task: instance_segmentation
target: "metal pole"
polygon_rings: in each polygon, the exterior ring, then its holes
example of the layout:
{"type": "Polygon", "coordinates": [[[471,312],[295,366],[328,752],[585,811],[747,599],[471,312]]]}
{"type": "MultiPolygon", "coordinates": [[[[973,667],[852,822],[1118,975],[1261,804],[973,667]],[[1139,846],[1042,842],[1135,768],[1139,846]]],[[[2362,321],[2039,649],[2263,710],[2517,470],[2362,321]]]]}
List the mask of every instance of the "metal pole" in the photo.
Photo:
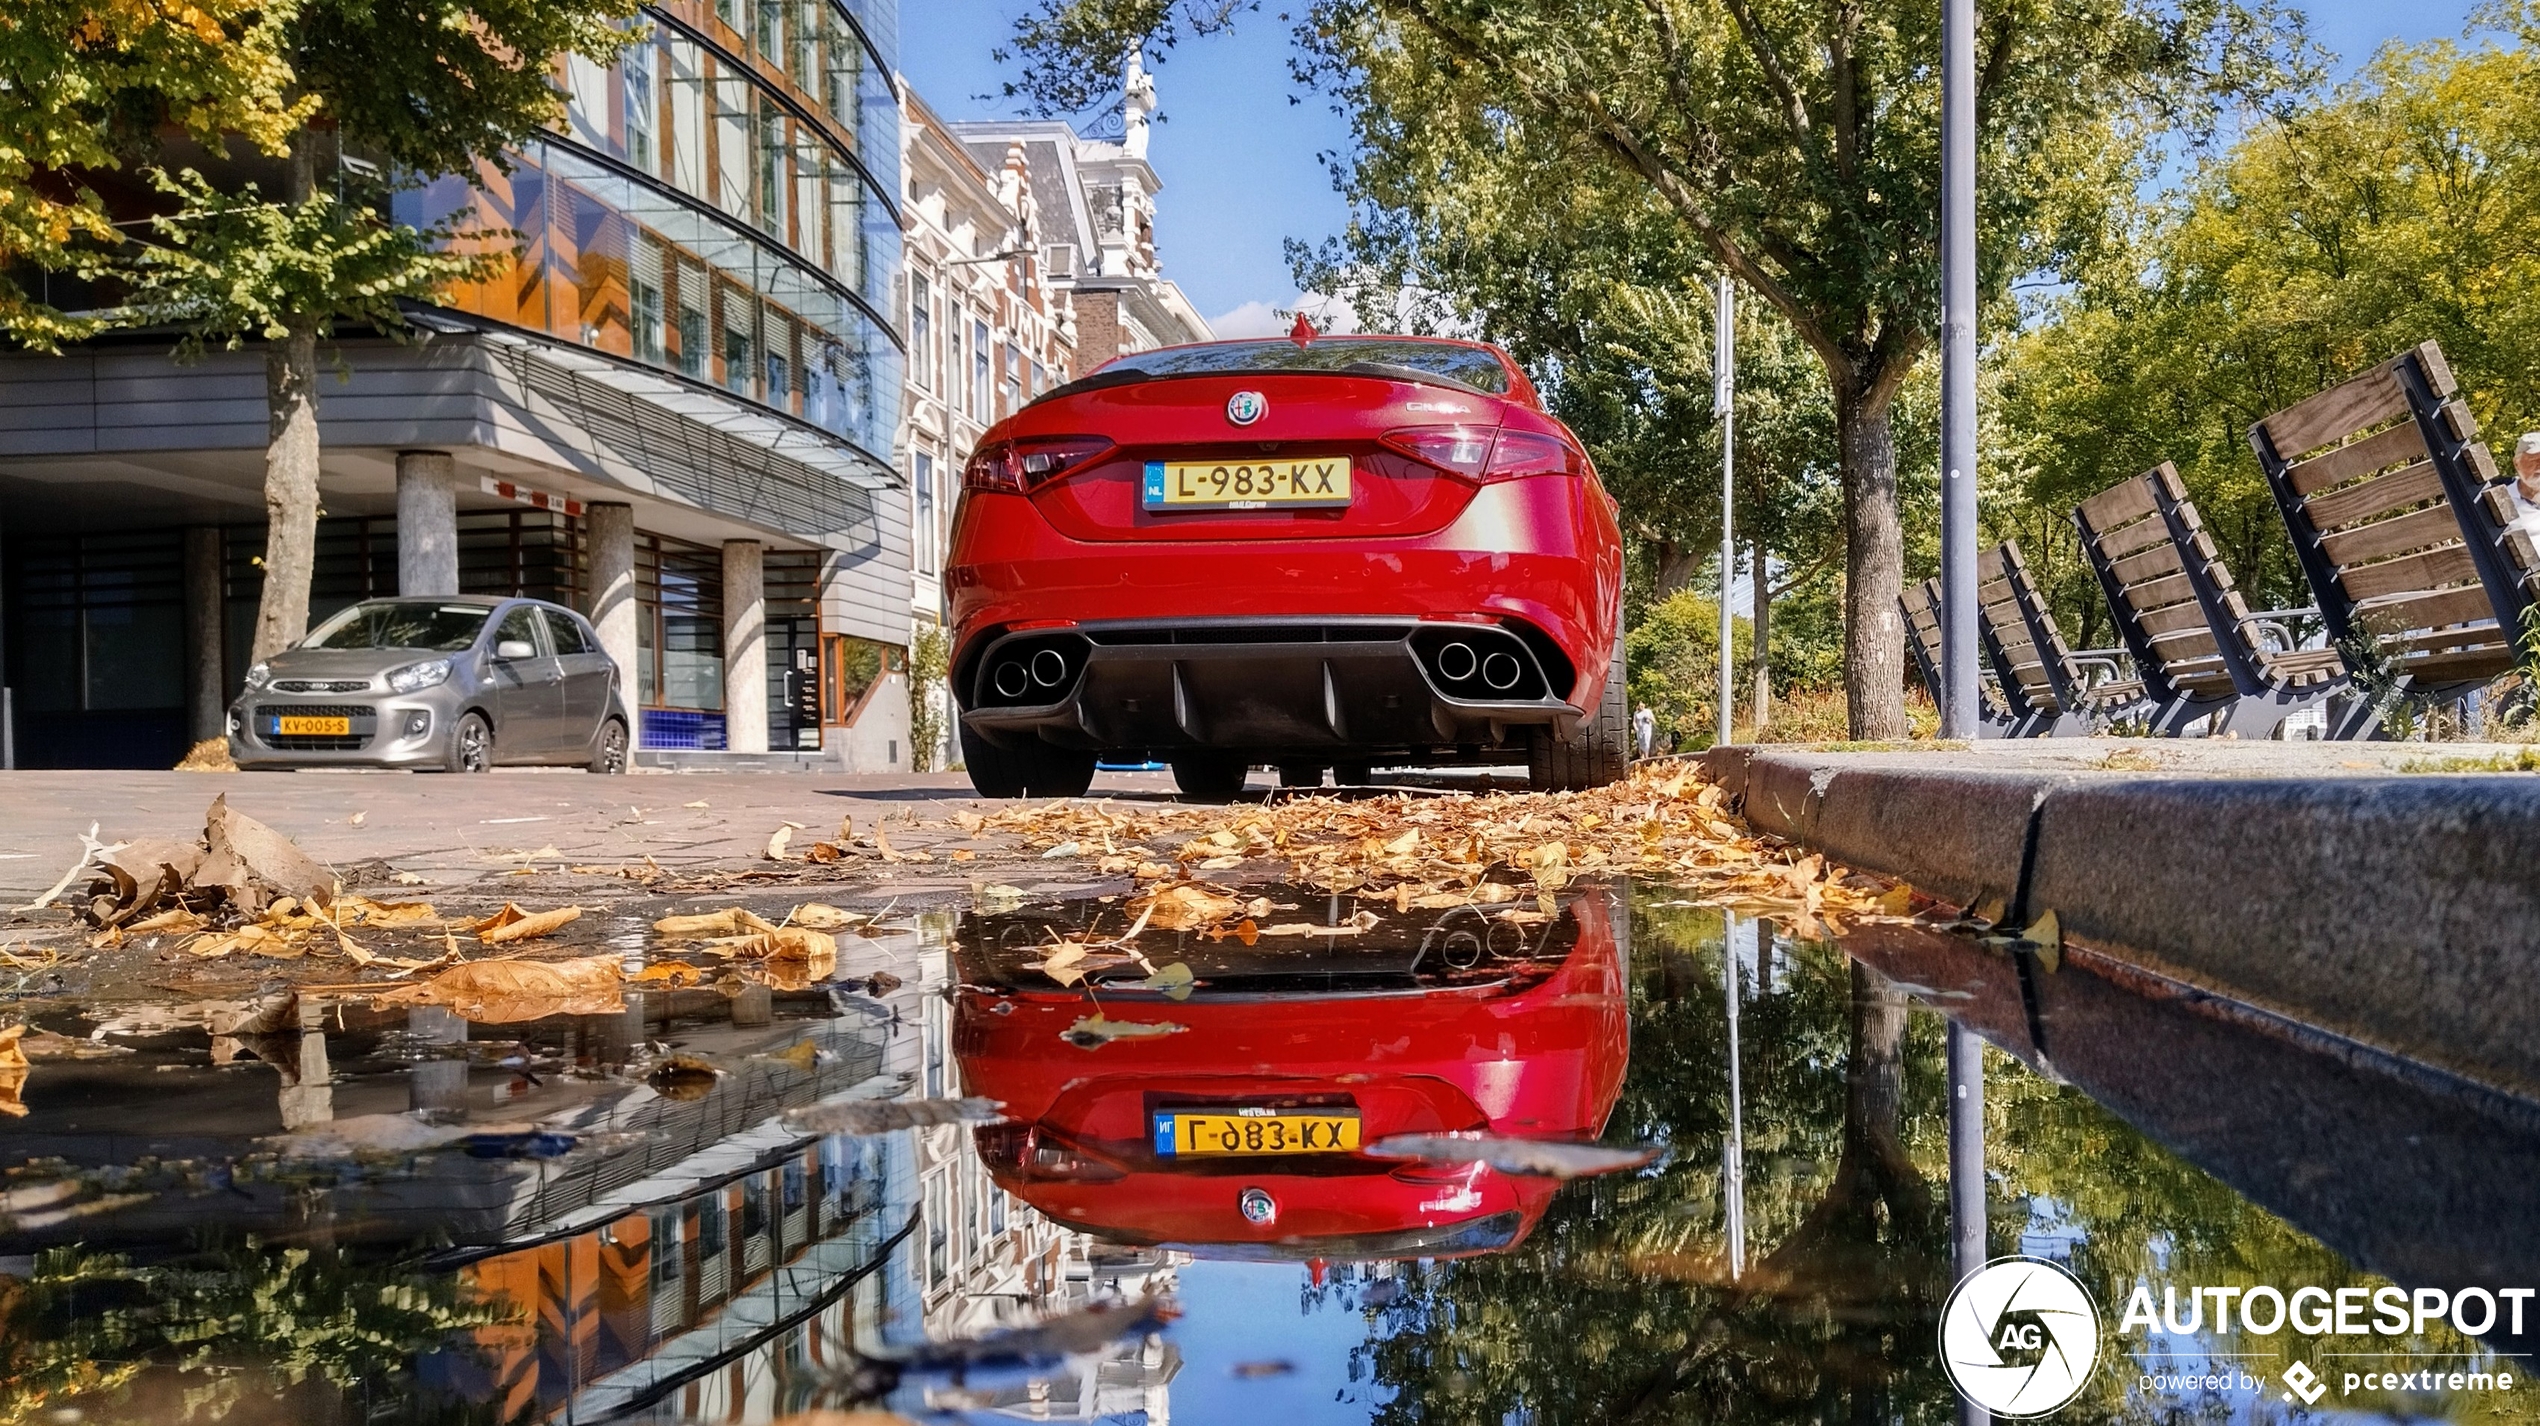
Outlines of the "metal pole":
{"type": "Polygon", "coordinates": [[[1723,495],[1719,616],[1718,744],[1725,746],[1732,742],[1733,714],[1733,624],[1731,591],[1735,568],[1733,533],[1734,455],[1734,289],[1731,277],[1724,273],[1718,277],[1715,313],[1715,415],[1720,419],[1723,444],[1723,495]]]}
{"type": "Polygon", "coordinates": [[[1942,117],[1941,246],[1942,272],[1942,625],[1943,665],[1942,736],[1971,738],[1976,730],[1980,696],[1977,676],[1976,475],[1977,470],[1974,17],[1973,0],[1942,0],[1942,117]]]}
{"type": "MultiPolygon", "coordinates": [[[[1733,913],[1724,913],[1723,958],[1728,1050],[1730,1132],[1723,1145],[1723,1196],[1725,1207],[1725,1231],[1732,1282],[1741,1279],[1746,1255],[1746,1220],[1743,1190],[1742,1079],[1739,1039],[1740,984],[1737,941],[1738,919],[1733,913]]],[[[1761,923],[1750,922],[1761,936],[1761,923]]]]}
{"type": "MultiPolygon", "coordinates": [[[[1950,1090],[1947,1121],[1950,1217],[1953,1277],[1960,1281],[1981,1268],[1987,1259],[1984,1117],[1984,1071],[1981,1039],[1953,1019],[1947,1023],[1945,1054],[1950,1090]]],[[[1983,1426],[1989,1419],[1988,1412],[1961,1397],[1958,1419],[1963,1426],[1983,1426]]]]}

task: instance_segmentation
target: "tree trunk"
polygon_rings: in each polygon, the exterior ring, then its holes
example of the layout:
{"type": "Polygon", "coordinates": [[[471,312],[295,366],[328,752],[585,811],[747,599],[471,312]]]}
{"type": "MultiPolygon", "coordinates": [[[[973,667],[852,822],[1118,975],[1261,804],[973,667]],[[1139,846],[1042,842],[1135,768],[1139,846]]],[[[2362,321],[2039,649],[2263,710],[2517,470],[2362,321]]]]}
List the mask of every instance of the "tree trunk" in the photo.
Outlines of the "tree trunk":
{"type": "Polygon", "coordinates": [[[297,328],[268,352],[269,439],[264,487],[268,521],[262,591],[250,660],[260,662],[297,642],[307,631],[319,504],[318,487],[320,449],[315,396],[317,369],[315,327],[297,328]]]}
{"type": "Polygon", "coordinates": [[[1662,600],[1688,586],[1700,566],[1702,551],[1684,546],[1672,539],[1657,541],[1653,550],[1654,580],[1653,584],[1655,596],[1662,600]]]}
{"type": "Polygon", "coordinates": [[[1903,694],[1903,633],[1898,604],[1902,574],[1901,536],[1890,400],[1865,401],[1858,392],[1837,392],[1846,531],[1845,639],[1844,668],[1850,737],[1867,740],[1902,739],[1908,733],[1903,694]]]}
{"type": "Polygon", "coordinates": [[[1760,540],[1752,546],[1751,650],[1753,730],[1760,733],[1769,725],[1771,713],[1771,683],[1768,658],[1769,644],[1769,615],[1771,599],[1768,552],[1760,540]]]}
{"type": "MultiPolygon", "coordinates": [[[[305,319],[291,324],[287,337],[267,350],[269,436],[264,487],[269,525],[259,608],[250,661],[259,662],[298,642],[307,632],[317,523],[320,446],[315,397],[317,322],[305,319]]],[[[290,157],[290,201],[295,205],[308,202],[314,188],[316,134],[304,129],[294,135],[290,157]]]]}

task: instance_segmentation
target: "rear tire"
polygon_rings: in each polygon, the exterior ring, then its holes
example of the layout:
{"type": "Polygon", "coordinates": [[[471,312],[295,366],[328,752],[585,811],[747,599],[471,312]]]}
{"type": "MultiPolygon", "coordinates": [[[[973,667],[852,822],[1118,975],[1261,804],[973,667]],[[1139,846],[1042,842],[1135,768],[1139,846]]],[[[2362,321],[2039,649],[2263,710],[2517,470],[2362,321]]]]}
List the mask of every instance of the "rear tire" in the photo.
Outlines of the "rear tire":
{"type": "Polygon", "coordinates": [[[595,740],[586,771],[595,775],[613,775],[626,773],[629,760],[627,727],[623,722],[612,717],[603,724],[595,740]]]}
{"type": "Polygon", "coordinates": [[[958,731],[966,769],[976,792],[982,797],[999,798],[1042,797],[1077,797],[1085,794],[1095,774],[1097,757],[1094,752],[1062,749],[1038,743],[1020,748],[1007,748],[992,744],[965,725],[958,731]]]}
{"type": "Polygon", "coordinates": [[[1373,770],[1371,763],[1342,763],[1333,768],[1333,779],[1336,786],[1366,786],[1372,784],[1373,770]]]}
{"type": "Polygon", "coordinates": [[[1195,801],[1226,802],[1241,796],[1250,767],[1240,754],[1211,753],[1185,753],[1169,760],[1177,787],[1185,797],[1195,801]]]}
{"type": "Polygon", "coordinates": [[[1624,646],[1618,630],[1600,703],[1587,719],[1583,720],[1575,738],[1559,739],[1550,727],[1532,729],[1529,734],[1530,782],[1536,792],[1577,791],[1608,785],[1622,779],[1628,773],[1630,729],[1624,646]]]}
{"type": "Polygon", "coordinates": [[[1282,788],[1295,789],[1313,789],[1322,787],[1324,770],[1321,766],[1308,764],[1279,764],[1278,769],[1279,784],[1282,788]]]}

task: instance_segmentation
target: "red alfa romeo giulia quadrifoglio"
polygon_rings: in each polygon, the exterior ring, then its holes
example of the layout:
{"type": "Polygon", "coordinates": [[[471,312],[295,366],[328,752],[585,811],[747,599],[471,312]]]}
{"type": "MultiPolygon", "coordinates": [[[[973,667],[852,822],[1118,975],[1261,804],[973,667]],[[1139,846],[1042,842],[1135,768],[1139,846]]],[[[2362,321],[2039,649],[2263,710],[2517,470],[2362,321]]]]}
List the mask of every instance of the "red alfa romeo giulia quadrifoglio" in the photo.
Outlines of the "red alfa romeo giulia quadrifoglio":
{"type": "Polygon", "coordinates": [[[1627,751],[1619,609],[1623,561],[1614,508],[1580,446],[1506,355],[1482,343],[1398,337],[1309,337],[1215,342],[1132,354],[1041,397],[989,431],[967,470],[944,579],[955,624],[952,676],[970,777],[984,796],[1071,795],[1085,791],[1098,760],[1164,759],[1190,796],[1231,797],[1252,765],[1275,765],[1289,785],[1363,781],[1374,766],[1526,763],[1547,791],[1597,785],[1621,776],[1627,751]]]}

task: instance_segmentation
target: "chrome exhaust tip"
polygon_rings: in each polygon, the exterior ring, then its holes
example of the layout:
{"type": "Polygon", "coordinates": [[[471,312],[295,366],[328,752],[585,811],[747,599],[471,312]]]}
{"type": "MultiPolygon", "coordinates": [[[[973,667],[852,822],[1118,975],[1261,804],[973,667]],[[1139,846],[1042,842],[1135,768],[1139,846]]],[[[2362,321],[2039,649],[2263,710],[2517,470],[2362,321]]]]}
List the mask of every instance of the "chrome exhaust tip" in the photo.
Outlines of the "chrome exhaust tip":
{"type": "Polygon", "coordinates": [[[1483,680],[1492,690],[1504,692],[1514,687],[1522,676],[1522,667],[1515,657],[1505,652],[1494,652],[1483,661],[1481,668],[1483,680]]]}
{"type": "Polygon", "coordinates": [[[1467,643],[1457,641],[1446,644],[1437,654],[1437,667],[1441,675],[1450,682],[1463,682],[1471,678],[1477,670],[1480,661],[1474,649],[1467,643]]]}

